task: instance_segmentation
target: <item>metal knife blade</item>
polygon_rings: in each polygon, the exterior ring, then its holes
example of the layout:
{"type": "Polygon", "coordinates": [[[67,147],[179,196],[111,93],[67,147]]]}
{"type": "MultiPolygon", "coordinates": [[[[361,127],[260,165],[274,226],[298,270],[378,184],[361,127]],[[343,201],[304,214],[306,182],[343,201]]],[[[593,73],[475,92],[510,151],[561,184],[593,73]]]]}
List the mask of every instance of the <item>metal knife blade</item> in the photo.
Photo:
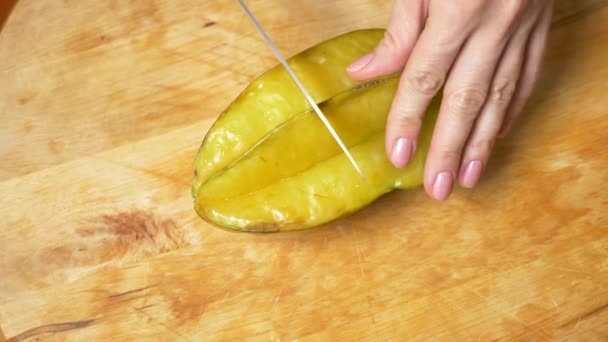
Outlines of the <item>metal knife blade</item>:
{"type": "Polygon", "coordinates": [[[360,168],[348,150],[337,133],[308,92],[280,52],[266,33],[250,10],[244,2],[243,0],[239,0],[240,4],[256,28],[263,37],[281,63],[285,68],[314,110],[348,158],[361,177],[365,177],[364,176],[360,168]]]}

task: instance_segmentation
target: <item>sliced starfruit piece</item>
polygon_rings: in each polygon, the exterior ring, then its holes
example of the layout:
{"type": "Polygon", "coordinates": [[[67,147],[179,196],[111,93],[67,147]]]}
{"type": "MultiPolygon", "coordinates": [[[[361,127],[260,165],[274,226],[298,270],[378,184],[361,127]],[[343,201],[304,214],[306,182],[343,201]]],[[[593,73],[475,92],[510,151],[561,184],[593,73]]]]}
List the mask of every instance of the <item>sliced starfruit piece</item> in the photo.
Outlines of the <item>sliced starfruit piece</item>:
{"type": "Polygon", "coordinates": [[[307,79],[320,107],[363,171],[362,179],[324,125],[297,90],[286,91],[286,87],[293,87],[291,78],[278,77],[279,69],[272,69],[252,84],[269,84],[279,78],[283,83],[267,89],[249,86],[218,120],[203,142],[195,162],[196,178],[193,188],[196,210],[200,217],[218,226],[239,231],[262,232],[294,231],[315,227],[339,218],[365,207],[382,195],[397,189],[415,188],[422,184],[424,163],[438,109],[438,99],[434,100],[427,112],[415,153],[409,165],[402,169],[395,168],[387,158],[384,146],[384,135],[387,116],[398,85],[398,77],[394,76],[361,84],[345,79],[338,82],[346,65],[370,49],[352,49],[348,52],[341,48],[368,45],[373,48],[382,37],[381,30],[367,30],[348,33],[320,44],[306,51],[310,55],[322,55],[324,51],[334,51],[333,56],[339,61],[330,61],[330,53],[324,63],[341,66],[339,71],[332,68],[325,73],[318,73],[318,59],[303,59],[300,54],[290,59],[301,61],[299,77],[307,79]],[[334,86],[315,88],[314,84],[326,84],[325,79],[334,86]],[[272,113],[273,121],[268,121],[265,113],[272,113]]]}

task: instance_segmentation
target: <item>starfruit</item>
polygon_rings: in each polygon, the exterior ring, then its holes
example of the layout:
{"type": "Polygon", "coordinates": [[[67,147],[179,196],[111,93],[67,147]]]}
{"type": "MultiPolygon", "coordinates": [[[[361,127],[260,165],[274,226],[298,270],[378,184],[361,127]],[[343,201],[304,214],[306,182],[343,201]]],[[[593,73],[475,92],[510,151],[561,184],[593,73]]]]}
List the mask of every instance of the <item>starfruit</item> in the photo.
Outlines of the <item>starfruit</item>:
{"type": "Polygon", "coordinates": [[[201,218],[218,226],[238,231],[259,232],[293,231],[316,227],[354,212],[368,205],[382,195],[397,189],[415,188],[422,184],[424,163],[438,109],[438,99],[434,100],[427,112],[414,156],[406,168],[399,169],[394,167],[387,158],[384,146],[384,135],[387,116],[398,85],[398,75],[365,82],[354,82],[344,70],[351,62],[374,48],[385,33],[378,28],[347,33],[321,43],[290,58],[288,62],[341,138],[363,171],[364,177],[360,176],[284,69],[281,65],[267,71],[249,85],[220,116],[206,135],[195,159],[195,180],[192,188],[196,211],[201,218]]]}

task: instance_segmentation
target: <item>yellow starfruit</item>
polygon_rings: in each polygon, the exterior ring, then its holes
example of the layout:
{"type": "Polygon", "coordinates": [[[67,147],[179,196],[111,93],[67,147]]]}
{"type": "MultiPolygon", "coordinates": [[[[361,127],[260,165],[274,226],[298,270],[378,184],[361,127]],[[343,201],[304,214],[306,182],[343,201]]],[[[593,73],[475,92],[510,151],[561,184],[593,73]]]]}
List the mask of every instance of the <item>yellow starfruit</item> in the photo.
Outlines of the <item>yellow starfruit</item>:
{"type": "Polygon", "coordinates": [[[200,217],[218,226],[238,231],[259,232],[293,231],[315,227],[334,220],[365,207],[382,195],[393,190],[417,187],[422,184],[424,161],[438,109],[438,99],[434,100],[427,112],[415,155],[409,165],[402,169],[395,168],[387,158],[384,146],[384,135],[387,116],[398,85],[398,75],[366,82],[354,82],[345,71],[348,64],[374,48],[383,36],[384,30],[373,29],[350,32],[321,43],[289,59],[289,63],[342,139],[365,174],[362,179],[281,65],[269,70],[249,85],[216,121],[205,137],[195,160],[195,178],[192,191],[195,202],[195,209],[200,217]]]}

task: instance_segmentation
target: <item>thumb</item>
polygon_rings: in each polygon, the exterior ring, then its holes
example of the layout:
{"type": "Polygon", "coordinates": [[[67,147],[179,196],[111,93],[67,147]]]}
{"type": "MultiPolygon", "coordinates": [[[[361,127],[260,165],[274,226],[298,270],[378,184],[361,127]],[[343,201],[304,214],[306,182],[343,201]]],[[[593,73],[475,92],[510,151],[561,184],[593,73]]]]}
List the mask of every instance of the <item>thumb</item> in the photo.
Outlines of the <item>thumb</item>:
{"type": "Polygon", "coordinates": [[[422,30],[423,24],[427,14],[426,0],[395,0],[392,10],[390,22],[383,38],[379,44],[373,51],[354,62],[346,69],[351,77],[356,80],[364,80],[371,79],[376,77],[388,75],[401,70],[404,66],[416,41],[422,30]]]}

